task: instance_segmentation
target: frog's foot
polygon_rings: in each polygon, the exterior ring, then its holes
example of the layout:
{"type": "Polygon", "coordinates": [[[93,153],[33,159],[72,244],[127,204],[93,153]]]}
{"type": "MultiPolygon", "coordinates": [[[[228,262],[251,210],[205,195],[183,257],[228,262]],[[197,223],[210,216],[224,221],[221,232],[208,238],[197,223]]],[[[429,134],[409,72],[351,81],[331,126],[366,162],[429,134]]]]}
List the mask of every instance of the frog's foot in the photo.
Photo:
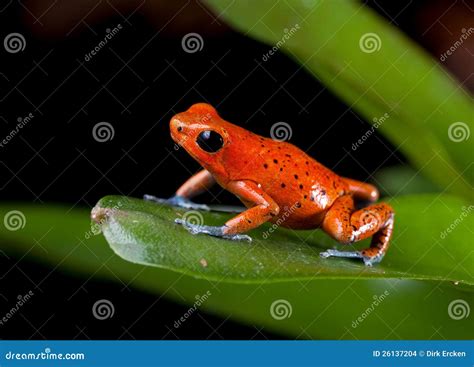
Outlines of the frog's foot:
{"type": "Polygon", "coordinates": [[[374,256],[368,256],[364,254],[364,251],[342,251],[331,249],[329,249],[320,253],[320,256],[324,258],[333,257],[355,258],[359,258],[363,260],[366,266],[372,266],[377,263],[378,263],[383,259],[383,254],[378,254],[374,256]]]}
{"type": "Polygon", "coordinates": [[[208,205],[202,204],[198,204],[182,196],[176,195],[168,199],[160,198],[150,195],[144,195],[143,200],[155,202],[161,204],[165,204],[173,206],[185,208],[185,209],[198,210],[211,211],[208,205]]]}
{"type": "Polygon", "coordinates": [[[241,241],[247,241],[251,243],[252,239],[250,236],[243,234],[224,234],[225,226],[214,226],[202,225],[194,224],[179,218],[175,219],[175,223],[180,224],[192,234],[197,234],[202,233],[221,238],[232,240],[241,241]]]}

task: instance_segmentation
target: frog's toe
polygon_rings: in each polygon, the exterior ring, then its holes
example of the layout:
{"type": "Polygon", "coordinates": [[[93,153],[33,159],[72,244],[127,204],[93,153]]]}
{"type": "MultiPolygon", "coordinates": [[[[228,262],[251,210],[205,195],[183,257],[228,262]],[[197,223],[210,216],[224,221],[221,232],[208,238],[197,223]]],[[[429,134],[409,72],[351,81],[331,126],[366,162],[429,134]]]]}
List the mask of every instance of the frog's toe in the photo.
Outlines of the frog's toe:
{"type": "Polygon", "coordinates": [[[187,209],[198,210],[211,211],[208,205],[202,204],[198,204],[184,197],[176,195],[168,199],[160,198],[150,195],[144,195],[143,200],[155,202],[161,204],[165,204],[169,205],[183,208],[187,209]]]}
{"type": "Polygon", "coordinates": [[[359,258],[363,260],[365,265],[370,267],[377,263],[378,263],[382,260],[383,256],[382,254],[378,254],[374,256],[368,256],[362,251],[341,251],[333,249],[327,249],[326,251],[319,253],[322,258],[334,257],[353,258],[359,258]]]}
{"type": "Polygon", "coordinates": [[[243,234],[235,234],[231,235],[223,235],[222,238],[223,238],[236,241],[243,241],[252,242],[252,238],[250,236],[243,234]]]}
{"type": "Polygon", "coordinates": [[[324,258],[333,257],[337,257],[356,258],[362,258],[362,254],[358,251],[341,251],[333,249],[328,249],[325,251],[320,253],[320,256],[324,258]]]}
{"type": "Polygon", "coordinates": [[[143,199],[146,201],[151,201],[159,203],[165,203],[165,202],[170,199],[159,198],[152,195],[145,194],[144,196],[143,194],[143,199]]]}
{"type": "Polygon", "coordinates": [[[191,233],[193,234],[197,234],[202,233],[214,236],[223,237],[224,235],[223,230],[224,226],[213,226],[203,225],[192,223],[183,219],[179,218],[175,218],[175,223],[180,224],[191,233]]]}
{"type": "Polygon", "coordinates": [[[362,258],[364,262],[365,265],[370,267],[373,266],[373,265],[381,262],[384,256],[383,254],[379,254],[375,256],[362,256],[362,258]]]}
{"type": "Polygon", "coordinates": [[[197,210],[210,211],[210,207],[208,205],[204,204],[199,204],[187,199],[182,200],[177,206],[179,206],[183,208],[194,210],[197,210]]]}
{"type": "Polygon", "coordinates": [[[251,242],[252,240],[250,236],[243,234],[224,234],[224,230],[225,226],[213,226],[194,224],[180,218],[176,218],[175,223],[182,225],[186,229],[192,234],[201,234],[199,233],[207,234],[213,236],[231,240],[243,241],[247,241],[251,242]]]}

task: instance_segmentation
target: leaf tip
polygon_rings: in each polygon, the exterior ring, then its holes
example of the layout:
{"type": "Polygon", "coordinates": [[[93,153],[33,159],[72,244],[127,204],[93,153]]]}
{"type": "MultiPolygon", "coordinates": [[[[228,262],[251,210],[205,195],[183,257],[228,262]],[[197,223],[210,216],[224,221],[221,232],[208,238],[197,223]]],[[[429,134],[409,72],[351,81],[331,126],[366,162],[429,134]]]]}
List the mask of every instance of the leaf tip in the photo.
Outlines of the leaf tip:
{"type": "Polygon", "coordinates": [[[100,206],[96,206],[92,209],[91,214],[91,220],[96,223],[96,224],[101,225],[107,220],[109,213],[110,209],[101,207],[100,206]]]}

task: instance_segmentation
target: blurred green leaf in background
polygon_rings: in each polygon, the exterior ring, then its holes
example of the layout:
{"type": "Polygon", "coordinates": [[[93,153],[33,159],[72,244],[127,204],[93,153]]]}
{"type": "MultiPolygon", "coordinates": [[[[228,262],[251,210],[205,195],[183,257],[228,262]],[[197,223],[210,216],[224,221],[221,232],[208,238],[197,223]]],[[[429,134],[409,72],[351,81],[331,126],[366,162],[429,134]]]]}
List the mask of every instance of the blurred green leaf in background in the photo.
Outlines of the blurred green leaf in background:
{"type": "Polygon", "coordinates": [[[471,96],[457,84],[441,66],[402,33],[360,2],[348,0],[317,0],[259,1],[205,0],[219,16],[246,34],[271,45],[275,45],[307,69],[325,85],[368,121],[376,125],[378,130],[402,152],[422,175],[428,178],[442,190],[473,199],[474,169],[473,161],[474,149],[469,136],[473,128],[474,108],[471,96]],[[384,122],[379,123],[382,116],[388,116],[384,122]]]}

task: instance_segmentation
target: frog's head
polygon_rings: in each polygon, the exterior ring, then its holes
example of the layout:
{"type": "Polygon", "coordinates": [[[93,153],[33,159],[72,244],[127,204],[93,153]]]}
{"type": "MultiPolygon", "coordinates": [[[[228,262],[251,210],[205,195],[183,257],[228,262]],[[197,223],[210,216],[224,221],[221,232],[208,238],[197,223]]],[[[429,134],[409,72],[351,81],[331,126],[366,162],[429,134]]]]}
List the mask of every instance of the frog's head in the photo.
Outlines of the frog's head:
{"type": "Polygon", "coordinates": [[[228,130],[231,125],[220,118],[216,111],[211,105],[204,103],[199,103],[192,105],[187,111],[174,115],[170,122],[170,130],[172,138],[178,145],[182,147],[205,168],[219,169],[222,161],[222,154],[229,141],[229,135],[228,130]]]}

